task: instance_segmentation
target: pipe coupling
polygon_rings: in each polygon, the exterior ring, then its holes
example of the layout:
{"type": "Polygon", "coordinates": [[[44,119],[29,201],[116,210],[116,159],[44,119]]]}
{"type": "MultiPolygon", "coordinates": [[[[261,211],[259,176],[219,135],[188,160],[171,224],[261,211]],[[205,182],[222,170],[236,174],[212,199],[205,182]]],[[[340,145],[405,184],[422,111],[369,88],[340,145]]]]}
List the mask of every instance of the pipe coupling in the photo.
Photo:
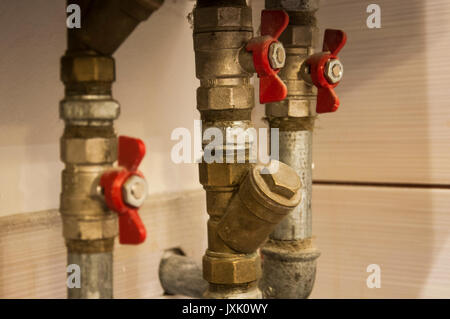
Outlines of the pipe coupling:
{"type": "Polygon", "coordinates": [[[249,254],[220,253],[207,250],[203,258],[203,278],[210,283],[217,284],[225,284],[229,285],[236,284],[242,284],[257,281],[261,276],[262,272],[261,267],[261,263],[259,255],[255,253],[249,254]]]}
{"type": "Polygon", "coordinates": [[[86,16],[83,16],[84,26],[78,30],[74,30],[74,34],[79,40],[90,48],[104,55],[112,55],[133,31],[139,23],[149,18],[151,14],[161,6],[164,0],[110,0],[106,1],[92,1],[92,4],[88,7],[86,16]]]}

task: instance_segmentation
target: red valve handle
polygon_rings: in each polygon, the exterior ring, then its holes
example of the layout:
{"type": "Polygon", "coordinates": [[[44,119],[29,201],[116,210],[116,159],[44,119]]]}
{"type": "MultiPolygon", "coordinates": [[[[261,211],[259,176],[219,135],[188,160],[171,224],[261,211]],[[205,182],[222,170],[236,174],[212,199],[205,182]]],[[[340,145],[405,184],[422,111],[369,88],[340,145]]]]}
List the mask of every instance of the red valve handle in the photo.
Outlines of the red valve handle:
{"type": "Polygon", "coordinates": [[[112,210],[118,213],[119,217],[119,239],[121,244],[138,244],[143,242],[146,237],[146,230],[144,225],[138,214],[138,209],[129,205],[124,202],[122,189],[125,182],[132,176],[137,176],[144,178],[141,172],[136,171],[145,154],[145,145],[142,140],[124,136],[120,136],[118,143],[118,163],[120,168],[107,171],[102,176],[100,180],[100,185],[103,189],[106,205],[112,210]]]}
{"type": "Polygon", "coordinates": [[[312,82],[318,89],[316,113],[320,113],[335,112],[338,108],[340,104],[339,99],[334,90],[334,88],[341,82],[334,83],[330,83],[325,76],[325,68],[328,61],[333,60],[338,60],[337,54],[341,51],[347,40],[347,36],[346,33],[340,30],[336,30],[326,29],[324,37],[323,52],[317,53],[311,56],[306,62],[309,66],[312,82]]]}
{"type": "Polygon", "coordinates": [[[289,22],[289,17],[285,11],[279,10],[263,10],[261,16],[261,36],[251,39],[245,49],[253,54],[253,63],[257,74],[260,79],[260,103],[262,104],[280,101],[285,99],[287,95],[287,87],[277,75],[280,70],[272,68],[269,61],[269,49],[272,44],[278,42],[278,38],[286,28],[289,22]]]}

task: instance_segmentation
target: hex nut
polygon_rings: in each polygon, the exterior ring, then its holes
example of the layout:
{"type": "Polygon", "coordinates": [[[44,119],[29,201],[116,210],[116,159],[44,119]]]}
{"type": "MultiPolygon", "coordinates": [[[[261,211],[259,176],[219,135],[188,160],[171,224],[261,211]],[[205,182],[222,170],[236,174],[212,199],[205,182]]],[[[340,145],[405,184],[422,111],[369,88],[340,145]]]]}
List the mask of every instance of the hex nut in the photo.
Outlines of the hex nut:
{"type": "Polygon", "coordinates": [[[253,86],[237,86],[233,87],[219,86],[217,87],[199,87],[197,91],[197,103],[199,111],[208,110],[242,109],[252,108],[254,104],[254,91],[253,86]]]}
{"type": "Polygon", "coordinates": [[[252,10],[248,7],[223,7],[216,6],[212,7],[196,8],[194,11],[194,32],[214,31],[225,30],[252,31],[252,10]]]}
{"type": "Polygon", "coordinates": [[[284,67],[285,66],[286,58],[286,52],[281,42],[273,42],[269,47],[269,60],[270,64],[273,69],[279,69],[284,67]]]}
{"type": "Polygon", "coordinates": [[[344,68],[342,63],[337,59],[331,59],[326,63],[324,72],[327,79],[330,83],[335,84],[342,80],[343,76],[344,68]]]}
{"type": "Polygon", "coordinates": [[[80,138],[63,138],[61,140],[61,160],[66,163],[71,164],[93,164],[112,163],[117,160],[117,138],[113,137],[109,138],[90,138],[86,139],[80,138]]]}
{"type": "Polygon", "coordinates": [[[86,218],[82,219],[72,216],[62,215],[63,227],[63,234],[64,238],[68,239],[79,240],[96,240],[116,237],[118,234],[118,221],[117,214],[113,213],[103,217],[95,218],[86,218]]]}
{"type": "Polygon", "coordinates": [[[284,47],[288,48],[289,47],[315,47],[318,38],[319,30],[316,26],[289,25],[279,38],[279,41],[283,43],[284,47]]]}
{"type": "Polygon", "coordinates": [[[117,119],[120,113],[120,106],[118,102],[110,98],[96,99],[90,99],[82,97],[78,99],[71,98],[60,101],[60,118],[65,120],[74,121],[84,121],[82,120],[91,121],[95,120],[102,121],[108,120],[111,121],[117,119]]]}
{"type": "Polygon", "coordinates": [[[204,279],[211,283],[220,284],[236,284],[252,282],[259,279],[261,276],[261,266],[260,257],[255,253],[248,255],[231,255],[215,253],[208,251],[203,258],[203,275],[204,279]],[[224,255],[223,257],[219,255],[224,255]]]}
{"type": "Polygon", "coordinates": [[[266,0],[265,4],[267,9],[283,9],[289,11],[306,11],[313,12],[319,10],[319,0],[266,0]]]}
{"type": "Polygon", "coordinates": [[[294,118],[309,117],[317,115],[315,110],[316,106],[316,96],[309,96],[300,99],[288,98],[280,102],[266,104],[266,115],[268,118],[281,117],[290,117],[294,118]]]}
{"type": "Polygon", "coordinates": [[[222,187],[237,186],[241,180],[243,176],[248,171],[249,163],[214,163],[208,164],[203,162],[199,164],[199,175],[200,183],[205,187],[222,187]]]}
{"type": "Polygon", "coordinates": [[[146,181],[143,177],[136,175],[131,175],[125,182],[122,187],[122,191],[124,202],[127,204],[137,208],[143,205],[147,196],[148,192],[148,185],[146,181]]]}
{"type": "Polygon", "coordinates": [[[90,55],[83,55],[79,56],[63,56],[61,60],[61,79],[64,83],[77,82],[113,82],[115,79],[115,70],[114,59],[106,56],[90,55]]]}

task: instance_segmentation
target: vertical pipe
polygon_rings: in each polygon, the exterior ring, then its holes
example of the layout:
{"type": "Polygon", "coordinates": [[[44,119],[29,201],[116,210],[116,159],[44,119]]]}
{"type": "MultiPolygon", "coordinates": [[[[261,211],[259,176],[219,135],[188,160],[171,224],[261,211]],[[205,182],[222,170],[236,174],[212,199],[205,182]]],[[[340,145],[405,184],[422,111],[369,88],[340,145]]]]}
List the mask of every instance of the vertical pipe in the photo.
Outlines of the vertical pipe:
{"type": "MultiPolygon", "coordinates": [[[[250,82],[251,73],[246,72],[239,64],[237,60],[240,51],[253,36],[251,10],[244,0],[228,0],[214,1],[198,0],[193,12],[194,20],[194,28],[193,32],[196,68],[196,75],[200,80],[200,86],[197,91],[197,107],[201,114],[203,129],[214,128],[219,130],[223,137],[235,130],[246,130],[252,128],[251,113],[254,106],[254,89],[250,82]]],[[[211,298],[255,298],[262,297],[257,285],[260,274],[260,261],[257,253],[242,254],[228,247],[218,235],[218,225],[225,213],[231,198],[238,191],[241,181],[248,171],[250,166],[247,156],[245,163],[227,162],[199,163],[200,180],[206,192],[207,202],[207,211],[210,217],[208,223],[208,248],[203,259],[203,276],[209,283],[205,296],[211,298]]],[[[248,152],[248,144],[243,151],[235,142],[223,140],[223,160],[227,154],[235,155],[242,151],[248,152]]],[[[204,141],[204,149],[209,141],[204,141]]]]}
{"type": "Polygon", "coordinates": [[[119,104],[112,99],[110,88],[114,77],[114,62],[111,58],[84,51],[68,51],[62,60],[62,78],[66,86],[66,95],[60,106],[60,116],[65,122],[65,129],[61,141],[61,159],[66,164],[62,176],[62,189],[60,207],[63,223],[63,233],[68,251],[68,265],[75,264],[81,269],[81,288],[68,288],[68,298],[113,298],[112,275],[113,271],[112,256],[114,240],[118,233],[117,215],[106,207],[97,188],[99,178],[106,170],[111,169],[117,158],[117,140],[112,121],[119,116],[119,104]]]}
{"type": "Polygon", "coordinates": [[[279,134],[279,153],[280,161],[294,168],[301,179],[302,183],[301,191],[302,195],[302,200],[292,213],[279,224],[271,235],[271,239],[286,240],[300,240],[312,237],[311,193],[312,189],[312,130],[305,129],[297,131],[281,131],[279,134]]]}
{"type": "Polygon", "coordinates": [[[294,168],[301,178],[302,182],[302,202],[286,219],[279,224],[271,235],[269,240],[261,250],[264,262],[263,267],[263,274],[260,284],[261,289],[265,298],[307,298],[311,293],[314,283],[316,271],[316,260],[320,254],[313,244],[312,239],[312,221],[311,202],[312,180],[312,134],[316,115],[315,110],[315,104],[316,94],[312,86],[308,85],[300,76],[300,68],[306,58],[313,53],[317,32],[315,13],[318,8],[318,0],[302,0],[298,1],[280,0],[266,0],[266,9],[283,9],[287,11],[290,17],[290,22],[288,27],[279,39],[283,44],[286,50],[287,58],[285,68],[281,70],[279,75],[288,86],[288,95],[285,101],[266,105],[266,115],[270,123],[270,127],[279,129],[280,160],[294,168]]]}
{"type": "Polygon", "coordinates": [[[79,265],[81,277],[81,289],[74,288],[68,289],[68,299],[109,299],[113,297],[113,277],[112,279],[113,271],[112,267],[113,265],[113,256],[112,252],[105,252],[103,253],[90,253],[88,254],[68,253],[68,264],[74,264],[79,265]]]}
{"type": "Polygon", "coordinates": [[[106,1],[92,0],[69,0],[66,5],[77,4],[81,11],[82,29],[68,29],[67,50],[61,61],[61,79],[65,86],[65,96],[60,105],[60,116],[65,122],[64,133],[60,141],[61,159],[66,165],[62,173],[62,191],[60,199],[60,211],[63,223],[63,233],[68,251],[67,263],[78,265],[81,271],[81,288],[68,288],[68,298],[113,298],[113,251],[115,238],[118,234],[118,215],[108,209],[99,188],[99,180],[104,172],[111,169],[117,160],[117,137],[114,127],[114,122],[119,116],[120,106],[112,97],[111,87],[115,79],[115,62],[112,55],[140,22],[145,20],[162,4],[163,0],[110,0],[106,1]]]}

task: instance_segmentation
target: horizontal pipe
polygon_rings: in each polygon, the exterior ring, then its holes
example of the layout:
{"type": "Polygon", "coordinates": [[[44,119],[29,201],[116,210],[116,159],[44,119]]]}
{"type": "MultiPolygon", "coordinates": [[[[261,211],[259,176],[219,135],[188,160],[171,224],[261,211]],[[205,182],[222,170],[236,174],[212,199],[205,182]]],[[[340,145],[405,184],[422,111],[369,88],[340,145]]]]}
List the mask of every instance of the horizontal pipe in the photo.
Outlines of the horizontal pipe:
{"type": "Polygon", "coordinates": [[[174,251],[169,251],[165,253],[160,262],[159,269],[159,279],[162,287],[167,294],[184,296],[196,298],[202,298],[209,284],[203,279],[201,267],[190,258],[174,251]]]}

